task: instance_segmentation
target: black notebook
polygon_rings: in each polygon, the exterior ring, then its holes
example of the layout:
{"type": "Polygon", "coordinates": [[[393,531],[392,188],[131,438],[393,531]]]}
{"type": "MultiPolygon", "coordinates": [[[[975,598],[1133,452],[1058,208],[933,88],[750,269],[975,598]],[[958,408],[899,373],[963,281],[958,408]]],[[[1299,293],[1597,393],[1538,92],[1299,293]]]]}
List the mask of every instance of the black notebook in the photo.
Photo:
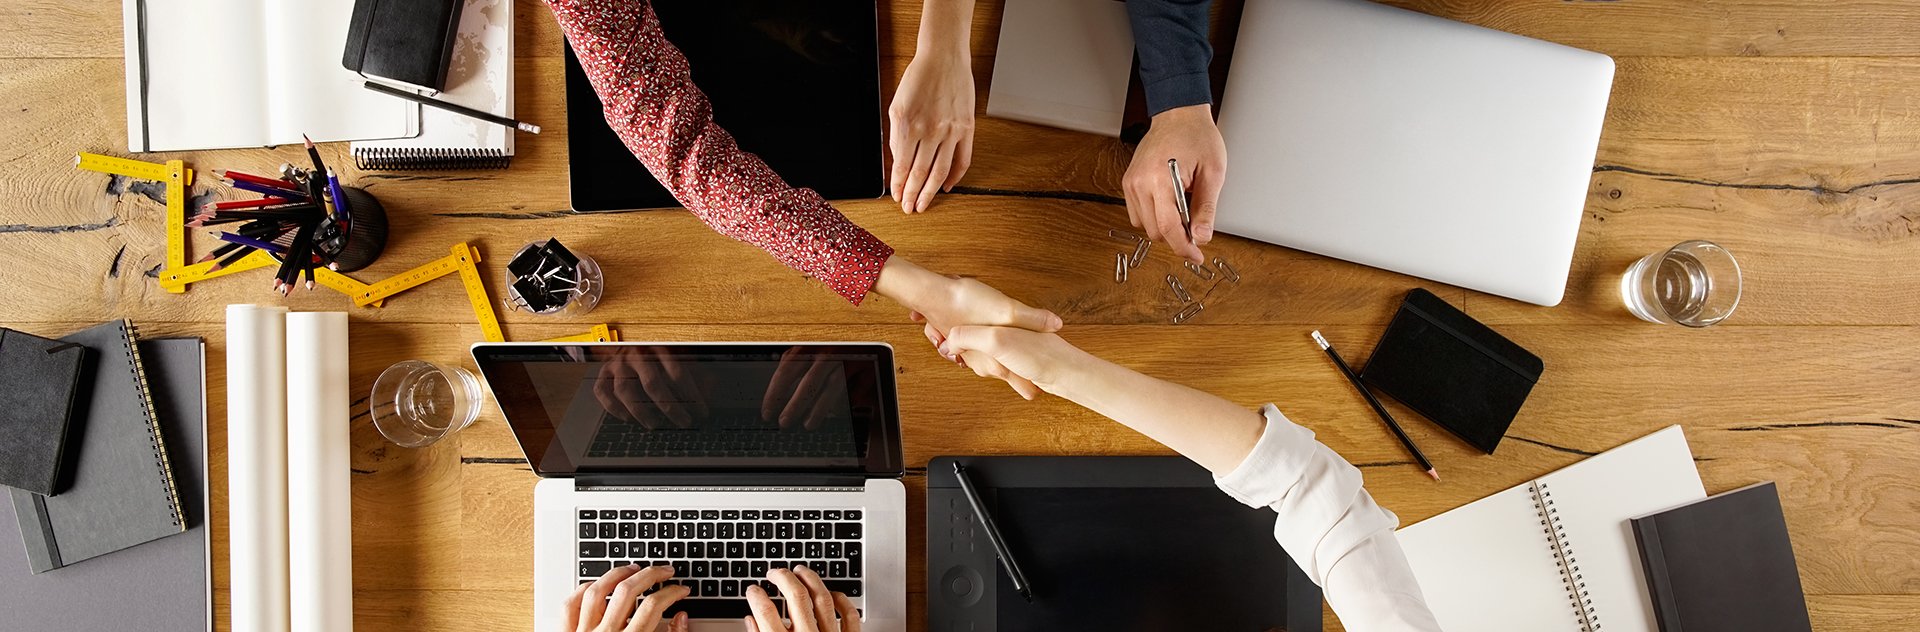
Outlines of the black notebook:
{"type": "Polygon", "coordinates": [[[463,0],[356,0],[348,27],[342,63],[348,69],[368,78],[399,86],[438,92],[445,89],[463,0]]]}
{"type": "Polygon", "coordinates": [[[1410,291],[1371,355],[1361,375],[1367,385],[1390,396],[1484,452],[1492,454],[1543,372],[1541,359],[1422,288],[1410,291]]]}
{"type": "Polygon", "coordinates": [[[184,531],[181,506],[137,342],[137,329],[123,320],[110,322],[61,338],[88,347],[96,358],[88,398],[71,436],[72,485],[55,497],[10,489],[31,569],[37,574],[184,531]]]}
{"type": "Polygon", "coordinates": [[[142,632],[207,632],[212,630],[205,446],[204,345],[199,339],[158,339],[138,343],[149,370],[155,400],[189,528],[184,535],[165,538],[110,554],[96,561],[36,575],[30,573],[27,556],[16,544],[22,537],[14,521],[0,521],[0,611],[7,614],[0,628],[11,630],[125,630],[135,621],[142,632]]]}
{"type": "Polygon", "coordinates": [[[87,349],[83,346],[48,339],[0,327],[0,485],[46,495],[54,495],[65,483],[60,476],[69,423],[80,381],[86,365],[87,349]]]}
{"type": "Polygon", "coordinates": [[[1643,563],[1656,619],[1662,632],[1771,632],[1808,631],[1812,629],[1783,512],[1774,483],[1767,481],[1631,520],[1643,563]]]}

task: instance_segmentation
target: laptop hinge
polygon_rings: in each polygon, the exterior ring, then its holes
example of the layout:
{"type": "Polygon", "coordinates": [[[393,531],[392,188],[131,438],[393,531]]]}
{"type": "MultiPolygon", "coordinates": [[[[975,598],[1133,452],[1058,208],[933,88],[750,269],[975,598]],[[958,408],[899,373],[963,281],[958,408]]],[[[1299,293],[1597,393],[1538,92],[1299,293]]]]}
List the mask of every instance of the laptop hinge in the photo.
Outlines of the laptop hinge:
{"type": "Polygon", "coordinates": [[[752,487],[756,488],[777,487],[827,487],[864,488],[867,477],[861,474],[840,473],[582,473],[575,476],[577,489],[604,487],[752,487]]]}

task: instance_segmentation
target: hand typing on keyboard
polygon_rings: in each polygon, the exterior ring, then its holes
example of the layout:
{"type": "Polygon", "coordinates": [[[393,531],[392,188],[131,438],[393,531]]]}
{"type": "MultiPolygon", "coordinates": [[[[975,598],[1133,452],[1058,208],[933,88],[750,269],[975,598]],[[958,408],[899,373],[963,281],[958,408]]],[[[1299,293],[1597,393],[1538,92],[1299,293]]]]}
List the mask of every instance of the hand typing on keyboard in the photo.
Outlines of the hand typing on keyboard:
{"type": "MultiPolygon", "coordinates": [[[[671,566],[643,566],[629,564],[613,568],[597,580],[580,585],[567,600],[564,632],[654,632],[668,607],[688,595],[689,589],[684,586],[668,585],[648,593],[654,587],[672,578],[675,572],[671,566]]],[[[669,622],[667,628],[671,632],[688,632],[689,624],[687,614],[682,611],[669,622]]]]}
{"type": "Polygon", "coordinates": [[[744,591],[753,614],[743,619],[746,632],[860,632],[861,616],[855,604],[845,594],[829,591],[821,577],[808,566],[800,565],[793,570],[773,569],[766,577],[779,589],[792,621],[791,628],[784,623],[779,610],[770,597],[759,585],[751,585],[744,591]]]}

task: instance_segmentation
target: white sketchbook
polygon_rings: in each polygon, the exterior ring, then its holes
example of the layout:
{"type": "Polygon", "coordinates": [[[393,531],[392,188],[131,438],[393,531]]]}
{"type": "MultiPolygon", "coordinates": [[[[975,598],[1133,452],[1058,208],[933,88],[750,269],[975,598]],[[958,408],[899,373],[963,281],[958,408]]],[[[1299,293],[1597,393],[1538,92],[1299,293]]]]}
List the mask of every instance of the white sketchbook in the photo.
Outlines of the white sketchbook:
{"type": "Polygon", "coordinates": [[[302,133],[317,142],[404,137],[419,134],[419,106],[362,89],[357,75],[343,67],[341,61],[353,0],[123,0],[129,151],[138,152],[255,147],[302,143],[302,133]]]}
{"type": "Polygon", "coordinates": [[[1706,497],[1681,427],[1671,426],[1555,472],[1398,531],[1398,537],[1429,604],[1442,628],[1453,630],[1509,631],[1651,632],[1658,631],[1629,519],[1706,497]]]}
{"type": "MultiPolygon", "coordinates": [[[[449,67],[447,87],[435,98],[510,118],[514,118],[513,0],[465,0],[449,67]]],[[[514,129],[430,107],[423,109],[418,137],[353,143],[352,154],[362,170],[386,170],[464,168],[505,168],[514,151],[514,129]]]]}

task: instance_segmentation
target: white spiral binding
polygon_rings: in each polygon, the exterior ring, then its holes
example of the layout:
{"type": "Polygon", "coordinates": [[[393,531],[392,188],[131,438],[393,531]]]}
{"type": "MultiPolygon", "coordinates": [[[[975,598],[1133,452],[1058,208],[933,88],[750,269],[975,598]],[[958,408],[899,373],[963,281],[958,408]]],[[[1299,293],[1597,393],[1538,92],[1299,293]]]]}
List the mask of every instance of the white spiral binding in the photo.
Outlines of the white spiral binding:
{"type": "Polygon", "coordinates": [[[1548,485],[1538,481],[1530,483],[1530,488],[1542,529],[1549,543],[1549,551],[1554,555],[1569,601],[1583,632],[1600,632],[1602,628],[1590,596],[1573,547],[1560,520],[1548,485]]]}

